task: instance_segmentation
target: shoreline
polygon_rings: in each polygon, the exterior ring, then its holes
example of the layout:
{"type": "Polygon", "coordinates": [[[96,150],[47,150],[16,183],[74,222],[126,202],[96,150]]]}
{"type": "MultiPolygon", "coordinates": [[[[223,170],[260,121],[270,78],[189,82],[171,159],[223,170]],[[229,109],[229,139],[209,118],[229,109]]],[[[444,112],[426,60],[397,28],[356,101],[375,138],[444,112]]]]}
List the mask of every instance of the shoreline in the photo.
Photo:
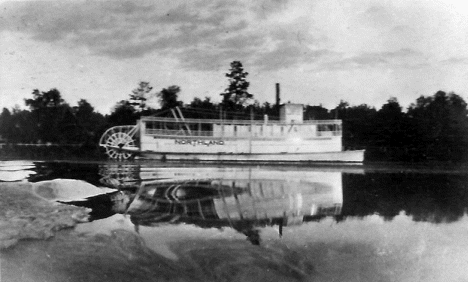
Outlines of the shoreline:
{"type": "Polygon", "coordinates": [[[88,215],[88,209],[67,205],[45,200],[33,194],[32,189],[32,184],[25,182],[11,182],[9,183],[0,183],[0,250],[12,247],[18,243],[18,241],[28,239],[47,239],[53,237],[55,233],[63,229],[73,228],[80,222],[87,221],[88,215]]]}

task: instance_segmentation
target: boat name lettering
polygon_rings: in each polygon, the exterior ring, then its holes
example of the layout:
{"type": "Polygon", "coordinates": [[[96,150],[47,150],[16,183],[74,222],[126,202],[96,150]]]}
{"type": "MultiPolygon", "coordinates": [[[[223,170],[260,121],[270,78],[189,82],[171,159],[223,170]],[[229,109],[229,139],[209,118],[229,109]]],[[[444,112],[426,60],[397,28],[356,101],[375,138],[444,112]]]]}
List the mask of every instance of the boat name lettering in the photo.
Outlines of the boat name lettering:
{"type": "Polygon", "coordinates": [[[175,139],[175,144],[182,145],[190,145],[194,146],[201,145],[209,146],[214,145],[223,145],[225,144],[223,140],[199,140],[181,139],[175,139]]]}

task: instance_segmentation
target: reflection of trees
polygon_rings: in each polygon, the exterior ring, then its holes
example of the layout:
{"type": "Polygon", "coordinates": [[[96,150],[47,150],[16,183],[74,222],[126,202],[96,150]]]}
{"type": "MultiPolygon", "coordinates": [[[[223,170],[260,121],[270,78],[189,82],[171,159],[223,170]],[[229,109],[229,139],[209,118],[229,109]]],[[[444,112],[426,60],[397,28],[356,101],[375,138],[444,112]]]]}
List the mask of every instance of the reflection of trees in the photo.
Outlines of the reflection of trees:
{"type": "Polygon", "coordinates": [[[57,162],[36,162],[34,170],[37,173],[32,175],[28,178],[28,182],[34,182],[57,179],[79,179],[87,182],[96,186],[100,186],[100,177],[98,173],[99,169],[98,164],[89,163],[57,162]]]}
{"type": "Polygon", "coordinates": [[[350,174],[343,174],[343,194],[344,198],[342,216],[365,216],[373,214],[379,214],[389,221],[402,211],[417,221],[426,221],[435,223],[456,221],[465,214],[468,207],[468,176],[459,174],[442,174],[434,173],[430,174],[416,173],[367,173],[366,175],[350,174]]]}

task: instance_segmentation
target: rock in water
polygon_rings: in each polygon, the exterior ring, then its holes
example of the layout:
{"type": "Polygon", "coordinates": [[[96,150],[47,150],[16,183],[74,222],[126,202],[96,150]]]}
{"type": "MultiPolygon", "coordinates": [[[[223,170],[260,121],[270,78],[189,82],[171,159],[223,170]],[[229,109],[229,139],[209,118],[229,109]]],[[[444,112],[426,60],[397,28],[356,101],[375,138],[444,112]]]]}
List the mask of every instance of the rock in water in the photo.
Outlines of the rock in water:
{"type": "Polygon", "coordinates": [[[87,221],[89,209],[67,205],[45,200],[42,196],[41,199],[32,192],[32,184],[28,183],[0,183],[0,250],[12,246],[22,239],[46,239],[51,237],[59,230],[73,227],[79,222],[87,221]]]}
{"type": "Polygon", "coordinates": [[[97,187],[84,181],[71,179],[56,179],[54,180],[37,182],[32,184],[33,193],[42,198],[47,200],[54,201],[74,201],[85,200],[86,198],[98,195],[118,191],[110,188],[103,188],[97,187]]]}

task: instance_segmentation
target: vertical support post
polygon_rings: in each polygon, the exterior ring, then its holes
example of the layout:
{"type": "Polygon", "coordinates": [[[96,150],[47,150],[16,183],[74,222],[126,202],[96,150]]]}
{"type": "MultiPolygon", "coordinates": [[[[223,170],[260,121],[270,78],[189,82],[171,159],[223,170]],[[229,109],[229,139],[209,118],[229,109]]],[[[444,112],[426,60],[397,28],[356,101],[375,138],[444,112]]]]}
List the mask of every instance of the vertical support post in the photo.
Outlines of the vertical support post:
{"type": "Polygon", "coordinates": [[[252,143],[253,133],[254,135],[253,130],[253,107],[251,107],[250,110],[250,126],[249,143],[249,154],[253,153],[252,152],[252,143]]]}
{"type": "Polygon", "coordinates": [[[139,140],[140,150],[142,149],[141,146],[143,142],[141,141],[145,138],[142,137],[146,135],[146,122],[142,119],[140,119],[138,123],[139,127],[139,131],[137,127],[137,131],[136,134],[140,134],[139,135],[137,140],[139,140]]]}

